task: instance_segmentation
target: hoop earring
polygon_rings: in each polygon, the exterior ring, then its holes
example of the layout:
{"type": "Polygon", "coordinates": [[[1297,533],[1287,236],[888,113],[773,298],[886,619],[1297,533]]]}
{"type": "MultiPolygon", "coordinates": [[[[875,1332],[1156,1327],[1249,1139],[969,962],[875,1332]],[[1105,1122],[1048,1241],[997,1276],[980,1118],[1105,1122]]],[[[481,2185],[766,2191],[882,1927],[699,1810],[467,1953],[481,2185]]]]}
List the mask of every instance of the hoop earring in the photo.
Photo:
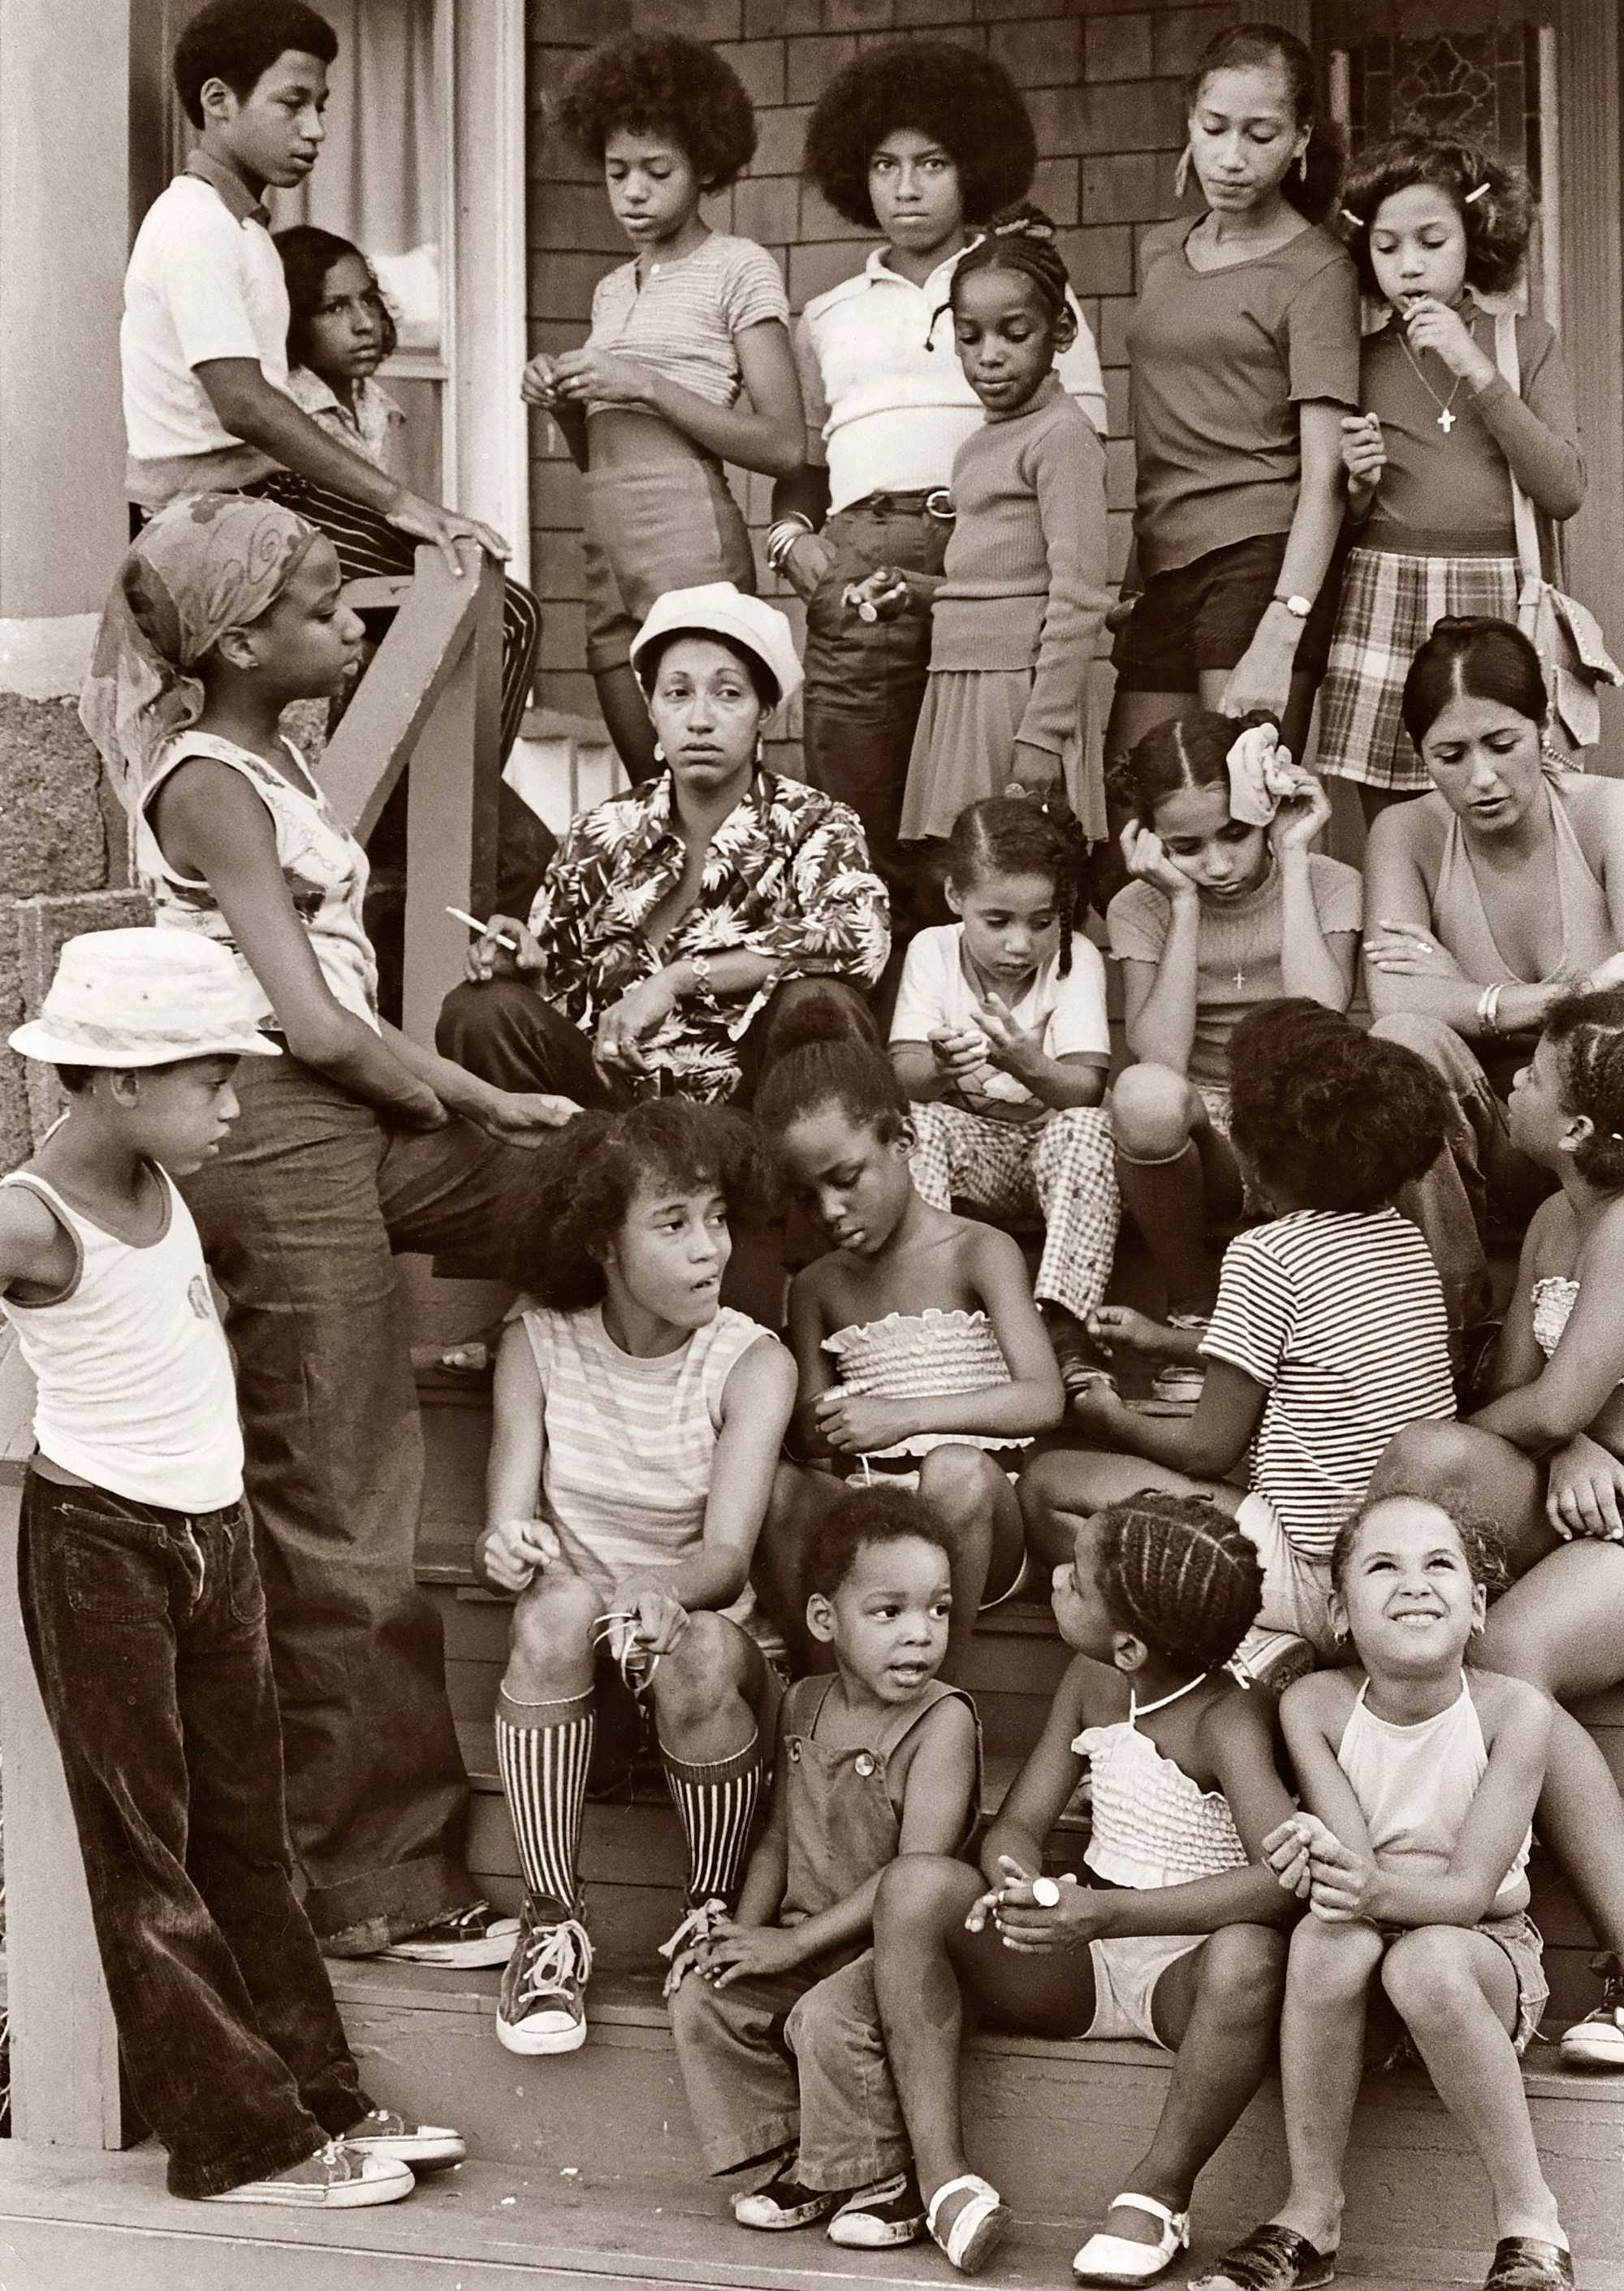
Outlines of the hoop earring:
{"type": "Polygon", "coordinates": [[[1176,197],[1182,199],[1187,192],[1193,165],[1193,152],[1191,145],[1187,141],[1177,164],[1173,180],[1173,186],[1176,197]]]}
{"type": "Polygon", "coordinates": [[[1298,155],[1296,164],[1296,168],[1299,182],[1306,183],[1307,173],[1306,163],[1306,146],[1298,155]]]}
{"type": "Polygon", "coordinates": [[[653,752],[654,760],[659,764],[664,764],[666,760],[662,744],[656,740],[653,752]]]}

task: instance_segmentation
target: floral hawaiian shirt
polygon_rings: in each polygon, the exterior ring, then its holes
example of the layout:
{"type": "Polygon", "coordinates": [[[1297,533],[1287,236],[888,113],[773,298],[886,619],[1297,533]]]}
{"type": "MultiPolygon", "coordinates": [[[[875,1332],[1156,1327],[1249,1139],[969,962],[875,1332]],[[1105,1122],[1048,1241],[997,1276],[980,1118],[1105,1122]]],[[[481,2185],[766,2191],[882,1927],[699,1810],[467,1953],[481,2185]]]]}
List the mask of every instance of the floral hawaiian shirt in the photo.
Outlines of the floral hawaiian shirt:
{"type": "Polygon", "coordinates": [[[781,959],[779,976],[749,993],[684,1001],[643,1046],[660,1083],[708,1102],[728,1098],[739,1087],[739,1040],[777,983],[790,977],[828,975],[872,987],[882,972],[890,946],[888,894],[871,867],[861,824],[852,809],[801,782],[760,769],[744,796],[717,829],[705,852],[698,898],[656,948],[645,935],[645,920],[680,881],[686,851],[674,819],[670,771],[585,812],[573,823],[539,889],[528,920],[546,959],[543,992],[553,1007],[586,1032],[631,987],[677,960],[744,950],[781,959]]]}

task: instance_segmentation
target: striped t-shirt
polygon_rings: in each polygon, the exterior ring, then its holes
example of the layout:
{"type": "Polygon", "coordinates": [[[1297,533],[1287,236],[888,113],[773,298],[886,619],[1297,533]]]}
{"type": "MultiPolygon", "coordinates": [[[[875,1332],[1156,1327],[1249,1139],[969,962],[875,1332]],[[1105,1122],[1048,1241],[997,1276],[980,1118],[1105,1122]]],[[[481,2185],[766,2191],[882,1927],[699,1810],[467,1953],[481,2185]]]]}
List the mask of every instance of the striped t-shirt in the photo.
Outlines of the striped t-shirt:
{"type": "MultiPolygon", "coordinates": [[[[709,403],[730,407],[740,394],[743,375],[736,338],[748,327],[774,321],[788,326],[789,305],[781,274],[770,253],[751,239],[714,232],[689,254],[669,261],[650,261],[640,278],[636,261],[615,268],[599,280],[592,299],[588,346],[634,359],[709,403]]],[[[587,414],[605,410],[607,402],[587,399],[587,414]]]]}
{"type": "MultiPolygon", "coordinates": [[[[521,1314],[542,1385],[544,1443],[540,1514],[557,1531],[567,1565],[607,1598],[616,1582],[631,1572],[677,1568],[701,1546],[726,1384],[734,1365],[768,1331],[742,1313],[725,1306],[676,1351],[649,1359],[627,1354],[613,1341],[604,1326],[600,1306],[573,1313],[532,1307],[521,1314]]],[[[774,1638],[748,1585],[725,1614],[760,1638],[774,1638]]]]}
{"type": "Polygon", "coordinates": [[[1433,1257],[1419,1229],[1391,1207],[1368,1214],[1299,1210],[1241,1234],[1225,1251],[1216,1307],[1201,1350],[1234,1365],[1268,1391],[1250,1459],[1250,1485],[1268,1501],[1291,1544],[1307,1558],[1328,1558],[1339,1526],[1362,1502],[1376,1462],[1391,1436],[1411,1421],[1451,1419],[1455,1413],[1444,1304],[1433,1257]]]}

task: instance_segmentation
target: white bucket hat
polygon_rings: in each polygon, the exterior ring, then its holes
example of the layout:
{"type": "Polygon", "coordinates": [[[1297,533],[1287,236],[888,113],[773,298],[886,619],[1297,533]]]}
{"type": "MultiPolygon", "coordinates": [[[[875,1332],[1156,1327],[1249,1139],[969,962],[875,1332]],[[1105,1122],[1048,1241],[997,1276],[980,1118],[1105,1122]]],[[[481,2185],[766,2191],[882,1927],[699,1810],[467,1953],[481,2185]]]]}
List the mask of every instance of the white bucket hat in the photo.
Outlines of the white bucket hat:
{"type": "Polygon", "coordinates": [[[712,583],[664,593],[655,603],[630,647],[631,662],[635,671],[645,650],[658,639],[678,631],[715,633],[742,647],[763,665],[777,688],[779,707],[792,697],[804,680],[787,617],[773,607],[727,583],[712,583]]]}
{"type": "Polygon", "coordinates": [[[10,1047],[23,1056],[52,1064],[118,1069],[140,1068],[213,1056],[279,1055],[279,1049],[259,1031],[237,965],[226,947],[188,930],[148,927],[83,934],[66,942],[38,1017],[9,1035],[10,1047]]]}

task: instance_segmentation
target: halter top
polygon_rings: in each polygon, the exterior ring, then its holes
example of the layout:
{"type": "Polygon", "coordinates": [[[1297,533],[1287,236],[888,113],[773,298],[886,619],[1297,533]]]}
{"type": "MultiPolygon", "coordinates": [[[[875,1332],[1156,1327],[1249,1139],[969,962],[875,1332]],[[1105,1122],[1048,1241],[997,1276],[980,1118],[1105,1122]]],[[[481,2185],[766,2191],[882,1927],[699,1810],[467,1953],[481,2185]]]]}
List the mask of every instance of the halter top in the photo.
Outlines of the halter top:
{"type": "MultiPolygon", "coordinates": [[[[1451,812],[1433,904],[1435,934],[1455,959],[1466,977],[1480,984],[1541,984],[1544,980],[1523,981],[1509,967],[1494,937],[1459,817],[1451,812]]],[[[1563,928],[1561,953],[1548,977],[1587,971],[1616,951],[1605,895],[1590,867],[1559,791],[1546,785],[1554,825],[1558,904],[1563,928]]]]}
{"type": "MultiPolygon", "coordinates": [[[[855,1395],[895,1400],[975,1393],[1013,1381],[991,1321],[982,1310],[929,1308],[917,1315],[890,1314],[873,1322],[850,1325],[824,1338],[823,1349],[834,1357],[840,1387],[855,1395]]],[[[966,1433],[921,1433],[872,1453],[885,1457],[921,1456],[945,1443],[997,1451],[1031,1445],[1030,1437],[1008,1435],[985,1435],[966,1433]]]]}
{"type": "MultiPolygon", "coordinates": [[[[1415,1724],[1400,1724],[1381,1718],[1368,1708],[1368,1677],[1362,1685],[1338,1747],[1337,1760],[1355,1793],[1379,1866],[1440,1872],[1447,1868],[1463,1823],[1490,1761],[1478,1715],[1464,1670],[1459,1695],[1445,1709],[1415,1724]]],[[[1494,1897],[1497,1909],[1512,1895],[1527,1900],[1524,1873],[1532,1845],[1532,1830],[1525,1836],[1494,1897]]]]}
{"type": "MultiPolygon", "coordinates": [[[[1132,1697],[1127,1719],[1083,1730],[1071,1743],[1073,1752],[1091,1761],[1092,1831],[1084,1856],[1087,1866],[1109,1882],[1146,1890],[1198,1880],[1250,1864],[1224,1792],[1205,1790],[1136,1726],[1138,1708],[1132,1697]]],[[[1206,1674],[1145,1709],[1146,1716],[1202,1683],[1206,1674]]]]}

